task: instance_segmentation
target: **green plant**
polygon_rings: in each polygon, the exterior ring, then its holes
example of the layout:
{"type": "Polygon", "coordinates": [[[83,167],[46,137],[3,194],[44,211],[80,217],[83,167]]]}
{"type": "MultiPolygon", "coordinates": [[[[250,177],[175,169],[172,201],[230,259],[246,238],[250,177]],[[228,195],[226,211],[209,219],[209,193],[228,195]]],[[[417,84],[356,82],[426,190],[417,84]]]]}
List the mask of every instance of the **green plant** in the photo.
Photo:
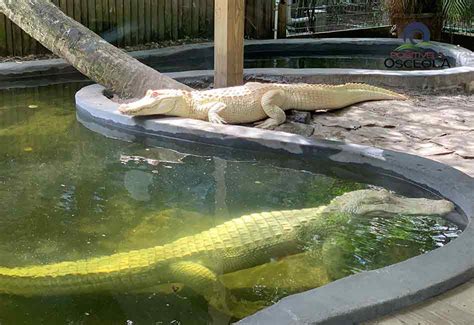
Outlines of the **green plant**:
{"type": "Polygon", "coordinates": [[[386,0],[385,3],[386,7],[391,15],[407,15],[427,13],[442,13],[445,20],[456,21],[470,19],[472,18],[474,10],[474,4],[473,0],[386,0]]]}
{"type": "Polygon", "coordinates": [[[443,0],[443,5],[442,9],[444,18],[449,21],[468,21],[473,18],[474,8],[474,0],[443,0]]]}

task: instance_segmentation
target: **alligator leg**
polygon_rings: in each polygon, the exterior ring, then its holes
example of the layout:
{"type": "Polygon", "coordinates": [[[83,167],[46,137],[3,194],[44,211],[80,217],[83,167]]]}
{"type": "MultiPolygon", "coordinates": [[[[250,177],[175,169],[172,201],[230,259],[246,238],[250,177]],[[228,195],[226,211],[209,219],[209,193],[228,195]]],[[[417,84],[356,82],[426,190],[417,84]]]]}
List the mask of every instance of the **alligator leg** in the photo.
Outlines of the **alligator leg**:
{"type": "Polygon", "coordinates": [[[201,295],[215,308],[229,315],[239,318],[244,317],[264,307],[261,302],[248,302],[238,299],[230,294],[215,273],[211,270],[195,262],[178,262],[169,266],[170,273],[174,281],[182,283],[188,286],[197,293],[201,295]]]}
{"type": "Polygon", "coordinates": [[[281,90],[272,90],[267,92],[262,96],[261,103],[263,109],[266,114],[269,118],[263,121],[255,123],[257,128],[272,129],[286,121],[286,115],[284,111],[281,107],[285,100],[284,96],[284,92],[281,90]]]}
{"type": "Polygon", "coordinates": [[[199,110],[208,110],[208,121],[212,123],[219,124],[224,124],[227,122],[218,114],[221,112],[226,108],[226,104],[219,102],[211,102],[213,103],[209,103],[201,105],[200,104],[199,110]]]}
{"type": "Polygon", "coordinates": [[[336,280],[347,276],[351,274],[351,272],[347,264],[349,262],[350,262],[353,256],[354,248],[351,241],[347,238],[340,234],[335,234],[327,238],[326,238],[322,247],[322,256],[323,262],[329,277],[333,280],[336,280]]]}

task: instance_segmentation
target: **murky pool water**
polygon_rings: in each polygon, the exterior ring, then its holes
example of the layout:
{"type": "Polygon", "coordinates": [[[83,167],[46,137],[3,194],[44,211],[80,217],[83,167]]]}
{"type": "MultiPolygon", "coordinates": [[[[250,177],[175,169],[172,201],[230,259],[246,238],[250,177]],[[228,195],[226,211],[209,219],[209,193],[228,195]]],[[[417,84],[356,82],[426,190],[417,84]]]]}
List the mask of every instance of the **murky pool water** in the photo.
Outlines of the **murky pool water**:
{"type": "MultiPolygon", "coordinates": [[[[244,63],[245,69],[260,68],[285,68],[298,69],[321,68],[358,69],[397,70],[422,70],[445,69],[456,66],[454,59],[447,57],[448,63],[443,63],[444,59],[436,59],[435,61],[425,60],[422,66],[422,60],[402,60],[398,62],[391,60],[390,50],[385,51],[373,50],[376,52],[358,53],[347,52],[337,53],[312,53],[304,52],[300,53],[296,52],[277,52],[273,51],[265,52],[254,52],[246,53],[244,63]]],[[[209,70],[213,69],[213,57],[208,55],[196,56],[195,60],[189,60],[189,57],[159,57],[154,59],[150,58],[146,63],[161,72],[170,72],[196,70],[209,70]]]]}
{"type": "MultiPolygon", "coordinates": [[[[317,207],[346,192],[365,188],[369,185],[327,176],[320,173],[291,168],[291,160],[286,168],[270,159],[258,160],[251,154],[227,152],[224,158],[213,154],[213,148],[195,149],[192,154],[175,148],[162,148],[122,142],[105,138],[86,129],[76,121],[73,96],[80,84],[69,84],[37,88],[0,91],[0,268],[43,264],[107,255],[166,244],[174,240],[212,228],[228,220],[251,212],[317,207]]],[[[374,218],[354,222],[341,229],[333,238],[338,243],[339,251],[335,255],[337,270],[325,267],[319,247],[250,269],[223,276],[222,280],[231,294],[239,298],[268,305],[287,295],[323,285],[335,278],[396,263],[446,244],[460,232],[457,227],[439,218],[400,216],[394,219],[374,218]]],[[[24,297],[0,295],[0,324],[226,324],[233,320],[209,306],[204,298],[180,283],[145,289],[138,293],[109,293],[86,295],[24,297]]]]}

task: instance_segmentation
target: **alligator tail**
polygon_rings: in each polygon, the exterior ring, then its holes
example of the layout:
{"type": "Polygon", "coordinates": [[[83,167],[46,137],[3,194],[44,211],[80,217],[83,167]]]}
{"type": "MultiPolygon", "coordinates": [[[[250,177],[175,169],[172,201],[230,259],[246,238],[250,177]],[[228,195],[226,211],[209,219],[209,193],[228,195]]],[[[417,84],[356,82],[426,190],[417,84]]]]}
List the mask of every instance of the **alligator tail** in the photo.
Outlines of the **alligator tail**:
{"type": "Polygon", "coordinates": [[[344,89],[349,91],[353,90],[354,91],[359,91],[363,93],[368,98],[363,100],[406,100],[409,98],[406,96],[387,89],[366,84],[360,83],[347,83],[342,85],[336,86],[344,89]]]}
{"type": "Polygon", "coordinates": [[[105,291],[112,291],[131,288],[138,288],[157,283],[156,275],[153,271],[156,266],[156,260],[164,246],[157,246],[152,248],[137,250],[100,257],[42,265],[37,265],[12,268],[0,267],[0,294],[4,293],[25,296],[46,296],[68,294],[87,293],[105,291]],[[131,275],[137,273],[141,275],[133,281],[131,275]]]}

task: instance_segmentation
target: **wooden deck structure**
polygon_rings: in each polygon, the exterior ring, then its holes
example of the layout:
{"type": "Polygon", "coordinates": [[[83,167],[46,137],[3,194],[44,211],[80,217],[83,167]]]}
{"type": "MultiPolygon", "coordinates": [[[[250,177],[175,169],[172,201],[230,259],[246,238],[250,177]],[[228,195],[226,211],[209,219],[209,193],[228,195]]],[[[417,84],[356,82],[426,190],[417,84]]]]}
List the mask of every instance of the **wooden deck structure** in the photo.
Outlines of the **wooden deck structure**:
{"type": "Polygon", "coordinates": [[[474,278],[472,280],[454,289],[420,304],[415,305],[401,311],[377,320],[366,323],[365,325],[406,325],[410,324],[425,325],[440,325],[444,324],[457,325],[469,325],[474,324],[474,278]]]}

